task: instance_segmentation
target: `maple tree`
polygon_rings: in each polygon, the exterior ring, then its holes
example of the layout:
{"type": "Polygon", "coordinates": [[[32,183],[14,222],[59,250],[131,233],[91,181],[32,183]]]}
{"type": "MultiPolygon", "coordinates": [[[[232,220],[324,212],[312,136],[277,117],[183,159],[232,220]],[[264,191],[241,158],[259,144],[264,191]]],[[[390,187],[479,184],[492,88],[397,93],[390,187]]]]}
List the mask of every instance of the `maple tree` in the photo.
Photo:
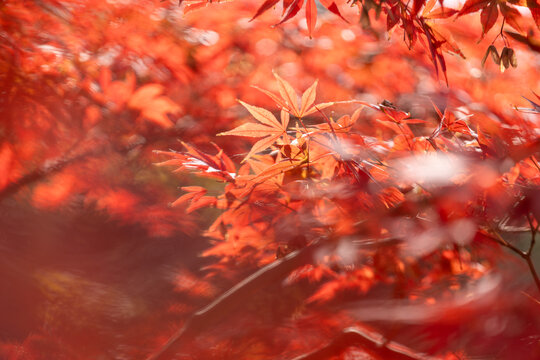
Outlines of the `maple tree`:
{"type": "Polygon", "coordinates": [[[6,235],[0,240],[8,299],[1,301],[0,355],[9,359],[181,358],[192,359],[316,359],[349,358],[401,359],[538,358],[540,280],[536,244],[540,216],[538,112],[538,31],[540,16],[538,1],[467,1],[462,4],[436,1],[277,1],[214,3],[205,0],[120,2],[106,1],[45,0],[40,2],[8,1],[0,4],[0,109],[0,203],[6,235]]]}

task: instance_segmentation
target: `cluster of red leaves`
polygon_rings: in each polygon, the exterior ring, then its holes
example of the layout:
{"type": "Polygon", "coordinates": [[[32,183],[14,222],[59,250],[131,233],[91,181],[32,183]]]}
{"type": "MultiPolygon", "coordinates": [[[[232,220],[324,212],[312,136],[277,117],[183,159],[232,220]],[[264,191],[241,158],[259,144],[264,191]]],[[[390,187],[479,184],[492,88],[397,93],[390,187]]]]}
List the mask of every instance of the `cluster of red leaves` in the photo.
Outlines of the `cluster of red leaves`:
{"type": "Polygon", "coordinates": [[[46,1],[37,3],[11,2],[2,4],[1,22],[3,31],[0,37],[2,110],[3,118],[0,130],[3,135],[0,150],[0,196],[4,199],[30,184],[25,194],[38,209],[57,209],[66,204],[83,201],[86,206],[105,211],[124,222],[144,224],[150,234],[166,237],[179,229],[189,232],[190,221],[178,221],[178,212],[166,207],[166,198],[174,187],[156,183],[153,179],[159,175],[150,170],[141,172],[140,163],[151,164],[153,146],[174,141],[183,131],[173,126],[183,107],[164,94],[172,92],[174,83],[185,84],[191,71],[183,56],[185,40],[167,34],[166,24],[150,20],[143,7],[110,6],[105,2],[97,1],[85,6],[69,2],[46,1]],[[147,45],[147,35],[152,29],[159,40],[147,45]],[[95,16],[88,16],[90,5],[95,16]],[[142,186],[134,186],[136,177],[142,186]],[[171,75],[164,81],[164,72],[171,75]],[[136,72],[133,64],[139,64],[136,72]]]}
{"type": "MultiPolygon", "coordinates": [[[[219,135],[259,138],[237,169],[219,147],[216,155],[209,155],[185,144],[187,151],[164,153],[172,159],[161,163],[205,177],[213,177],[225,183],[224,191],[209,197],[203,187],[188,187],[178,202],[191,201],[191,210],[209,206],[222,210],[206,234],[215,244],[202,255],[216,257],[218,261],[208,268],[210,276],[231,277],[234,270],[262,269],[197,314],[192,325],[200,331],[211,323],[224,302],[231,302],[244,287],[269,285],[263,274],[287,266],[281,275],[287,286],[301,286],[302,305],[280,315],[294,323],[308,316],[314,303],[325,309],[338,305],[346,308],[363,298],[372,298],[385,287],[398,299],[408,299],[413,321],[440,321],[439,326],[455,324],[457,313],[477,312],[480,306],[495,300],[499,280],[492,269],[496,259],[483,250],[486,244],[512,245],[511,239],[529,228],[534,237],[540,216],[540,166],[536,158],[540,155],[540,143],[536,134],[537,120],[515,113],[511,123],[497,123],[448,109],[442,113],[434,106],[439,118],[438,123],[415,119],[389,102],[370,104],[360,101],[345,101],[361,105],[351,116],[328,118],[323,110],[340,102],[315,104],[317,81],[299,97],[290,84],[275,74],[280,95],[259,89],[275,101],[281,112],[280,121],[268,110],[240,102],[257,122],[246,123],[219,135]],[[359,133],[357,123],[372,123],[378,131],[359,133]],[[291,260],[308,251],[310,255],[293,264],[296,270],[287,277],[291,260]],[[466,292],[473,298],[465,303],[460,299],[466,292]],[[432,292],[439,286],[448,287],[442,292],[432,292]],[[376,111],[363,114],[364,106],[376,111]]],[[[398,321],[408,310],[395,310],[395,319],[386,313],[393,305],[382,303],[389,309],[349,310],[352,320],[398,321]]],[[[281,349],[282,355],[297,352],[298,342],[292,341],[281,349]]],[[[440,356],[442,350],[459,350],[450,346],[432,350],[440,356]]],[[[182,334],[167,344],[166,352],[171,344],[182,339],[182,334]]],[[[165,358],[161,352],[155,358],[165,358]]]]}
{"type": "MultiPolygon", "coordinates": [[[[442,51],[450,52],[465,58],[451,32],[439,21],[454,17],[458,18],[465,15],[478,12],[482,13],[480,19],[482,26],[482,38],[497,22],[499,11],[503,20],[499,36],[507,40],[503,33],[504,25],[507,24],[517,31],[512,37],[517,40],[529,44],[534,49],[535,38],[530,39],[522,34],[528,30],[531,35],[534,27],[540,29],[540,6],[537,0],[516,1],[502,2],[487,0],[467,0],[460,9],[446,7],[442,1],[432,0],[418,0],[412,1],[392,0],[388,1],[364,0],[343,0],[339,1],[321,0],[322,7],[347,22],[340,9],[349,4],[353,7],[357,7],[360,15],[360,22],[364,28],[371,28],[370,10],[377,17],[383,12],[386,16],[386,29],[389,33],[399,24],[403,32],[404,40],[409,48],[413,47],[419,39],[423,46],[428,50],[437,74],[442,71],[448,84],[446,62],[442,51]],[[532,17],[532,21],[522,14],[515,6],[527,7],[532,17]],[[436,7],[438,2],[440,6],[436,7]]],[[[304,5],[304,0],[265,0],[251,19],[252,21],[282,2],[282,18],[275,26],[282,24],[296,16],[304,6],[305,9],[305,19],[309,37],[314,33],[317,22],[317,3],[313,0],[307,0],[304,5]]],[[[213,2],[211,0],[186,0],[185,12],[189,12],[213,2]]]]}

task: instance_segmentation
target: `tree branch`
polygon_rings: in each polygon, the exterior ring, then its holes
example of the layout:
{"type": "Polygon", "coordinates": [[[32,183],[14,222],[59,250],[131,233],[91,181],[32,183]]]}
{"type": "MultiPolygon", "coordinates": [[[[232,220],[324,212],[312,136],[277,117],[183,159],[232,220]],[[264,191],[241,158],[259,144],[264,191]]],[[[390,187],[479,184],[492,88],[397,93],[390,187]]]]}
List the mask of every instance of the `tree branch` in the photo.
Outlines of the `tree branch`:
{"type": "MultiPolygon", "coordinates": [[[[93,156],[100,156],[114,148],[114,142],[109,142],[104,144],[94,144],[89,150],[77,149],[78,153],[71,155],[64,155],[52,160],[46,160],[46,165],[42,165],[38,168],[28,173],[0,190],[0,202],[6,198],[16,193],[21,189],[26,186],[41,180],[62,170],[72,164],[93,156]]],[[[181,134],[175,129],[158,132],[146,138],[145,134],[140,134],[144,140],[140,142],[135,142],[115,149],[121,154],[125,154],[139,146],[147,146],[167,138],[173,137],[177,137],[181,134]]]]}
{"type": "Polygon", "coordinates": [[[527,215],[527,219],[529,223],[530,227],[531,235],[531,239],[528,250],[527,250],[525,258],[530,271],[532,275],[536,285],[540,292],[540,279],[536,270],[531,256],[536,242],[536,235],[539,227],[538,223],[535,227],[533,221],[529,213],[527,215]]]}
{"type": "Polygon", "coordinates": [[[540,292],[540,279],[533,262],[532,257],[532,252],[534,248],[536,241],[536,234],[538,231],[540,225],[538,224],[534,227],[533,217],[532,219],[529,213],[526,215],[530,228],[531,236],[531,240],[529,245],[527,251],[523,251],[503,238],[501,236],[498,232],[491,228],[492,238],[497,242],[503,246],[509,249],[518,255],[526,261],[527,265],[537,288],[540,292]]]}
{"type": "Polygon", "coordinates": [[[93,155],[104,152],[104,148],[100,148],[97,150],[90,150],[74,156],[68,157],[60,157],[51,161],[47,161],[49,165],[43,165],[36,169],[28,173],[16,181],[9,184],[0,191],[0,202],[6,198],[18,192],[22,188],[27,185],[34,183],[62,170],[67,166],[73,163],[84,159],[93,155]]]}
{"type": "Polygon", "coordinates": [[[313,254],[315,250],[321,247],[321,243],[315,243],[300,250],[295,251],[278,260],[260,269],[231,288],[216,299],[211,303],[191,316],[180,330],[173,334],[167,342],[157,351],[147,357],[147,360],[169,359],[173,357],[175,349],[184,339],[194,335],[198,332],[215,325],[227,314],[232,310],[242,306],[242,301],[252,293],[264,288],[269,284],[274,284],[281,281],[286,278],[291,271],[313,260],[313,254]]]}
{"type": "Polygon", "coordinates": [[[398,343],[389,340],[385,338],[380,334],[370,332],[353,327],[350,327],[343,330],[334,340],[320,348],[306,354],[300,355],[292,360],[325,360],[338,355],[348,347],[352,346],[356,346],[370,355],[377,359],[410,360],[423,360],[434,359],[424,354],[418,353],[407,347],[398,343]]]}

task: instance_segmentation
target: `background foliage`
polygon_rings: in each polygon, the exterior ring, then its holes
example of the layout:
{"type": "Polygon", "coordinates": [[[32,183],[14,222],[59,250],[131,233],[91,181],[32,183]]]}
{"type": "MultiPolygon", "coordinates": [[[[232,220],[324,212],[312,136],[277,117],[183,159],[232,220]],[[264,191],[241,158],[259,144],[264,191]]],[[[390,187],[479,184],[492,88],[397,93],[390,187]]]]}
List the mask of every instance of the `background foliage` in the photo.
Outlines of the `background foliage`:
{"type": "Polygon", "coordinates": [[[9,359],[190,359],[513,358],[534,359],[540,356],[538,262],[534,242],[540,216],[538,84],[539,75],[538,2],[499,1],[433,2],[370,1],[338,2],[320,1],[238,1],[209,4],[205,1],[164,2],[20,0],[0,3],[0,185],[1,237],[0,355],[9,359]]]}

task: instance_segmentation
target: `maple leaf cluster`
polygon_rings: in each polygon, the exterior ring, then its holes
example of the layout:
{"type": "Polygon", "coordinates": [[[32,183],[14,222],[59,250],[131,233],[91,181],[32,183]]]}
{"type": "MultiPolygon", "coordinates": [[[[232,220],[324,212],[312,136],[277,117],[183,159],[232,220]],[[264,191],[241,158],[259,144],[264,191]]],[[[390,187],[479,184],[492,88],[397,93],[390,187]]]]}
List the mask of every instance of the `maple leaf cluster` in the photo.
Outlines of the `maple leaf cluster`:
{"type": "MultiPolygon", "coordinates": [[[[540,6],[537,0],[513,1],[467,0],[459,9],[448,7],[442,2],[435,0],[423,0],[407,1],[395,0],[385,1],[363,0],[343,0],[339,1],[325,0],[320,2],[321,8],[336,15],[347,23],[349,22],[340,9],[348,6],[357,8],[360,15],[359,21],[364,29],[371,29],[373,12],[377,18],[383,12],[386,16],[386,30],[391,33],[399,24],[403,32],[403,38],[409,48],[413,48],[418,40],[428,50],[437,75],[441,70],[448,84],[446,61],[442,52],[448,52],[465,57],[458,44],[454,39],[452,32],[448,31],[443,20],[454,17],[458,18],[470,14],[480,12],[480,21],[482,26],[481,37],[483,38],[496,23],[500,13],[503,20],[501,25],[500,32],[493,41],[494,43],[500,36],[507,46],[508,38],[503,32],[506,24],[519,32],[506,32],[513,38],[518,41],[529,45],[534,51],[537,47],[538,38],[533,35],[533,31],[540,28],[540,6]],[[529,10],[532,21],[521,13],[516,6],[525,7],[529,10]],[[528,35],[524,36],[523,33],[528,31],[528,35]]],[[[281,2],[282,8],[282,19],[273,26],[280,25],[292,19],[304,8],[308,35],[311,37],[315,31],[318,16],[316,0],[295,0],[289,1],[265,0],[250,20],[252,21],[271,9],[281,2]]],[[[213,1],[209,0],[186,0],[185,12],[189,12],[207,5],[213,1]]],[[[516,68],[517,62],[510,52],[514,51],[509,46],[505,52],[504,63],[501,67],[501,71],[507,70],[509,62],[516,68]]],[[[494,51],[488,48],[487,52],[494,51]]]]}
{"type": "MultiPolygon", "coordinates": [[[[216,155],[205,154],[187,145],[187,152],[163,153],[172,159],[160,165],[173,165],[202,177],[212,177],[226,183],[222,193],[206,197],[206,188],[188,187],[176,203],[190,201],[189,211],[210,206],[222,211],[205,233],[215,244],[202,255],[216,258],[217,262],[207,268],[210,277],[220,277],[234,269],[260,269],[193,317],[194,328],[207,327],[224,305],[248,287],[265,287],[268,275],[284,268],[277,276],[289,287],[304,285],[305,304],[319,310],[371,296],[377,287],[388,287],[399,298],[408,299],[410,306],[418,307],[419,319],[432,311],[443,322],[454,320],[444,318],[446,312],[474,311],[478,304],[475,299],[465,306],[456,305],[466,290],[483,299],[493,296],[473,289],[481,283],[495,290],[494,259],[479,249],[491,242],[510,248],[529,262],[537,229],[540,167],[536,158],[540,150],[540,143],[528,125],[495,124],[472,120],[471,114],[463,114],[446,109],[443,113],[433,104],[439,123],[415,119],[386,100],[378,105],[355,100],[315,104],[317,80],[299,97],[288,82],[275,73],[280,95],[258,89],[273,100],[280,111],[281,122],[270,111],[239,101],[257,122],[249,122],[217,135],[258,138],[237,169],[219,147],[216,155]],[[533,238],[527,251],[522,251],[509,240],[515,228],[531,231],[533,238]],[[359,106],[351,116],[345,115],[337,119],[326,117],[324,109],[345,103],[359,106]],[[356,123],[373,122],[387,131],[371,134],[358,132],[356,123]],[[445,283],[453,284],[436,298],[428,295],[429,289],[445,283]],[[364,114],[364,108],[375,110],[369,115],[364,114]],[[459,283],[458,277],[469,281],[459,283]]],[[[385,321],[397,320],[383,312],[350,310],[352,318],[385,321]]],[[[171,339],[152,359],[165,358],[187,335],[183,331],[171,339]]],[[[531,265],[531,275],[540,286],[535,268],[531,265]]],[[[190,322],[183,330],[190,331],[190,322]]]]}

